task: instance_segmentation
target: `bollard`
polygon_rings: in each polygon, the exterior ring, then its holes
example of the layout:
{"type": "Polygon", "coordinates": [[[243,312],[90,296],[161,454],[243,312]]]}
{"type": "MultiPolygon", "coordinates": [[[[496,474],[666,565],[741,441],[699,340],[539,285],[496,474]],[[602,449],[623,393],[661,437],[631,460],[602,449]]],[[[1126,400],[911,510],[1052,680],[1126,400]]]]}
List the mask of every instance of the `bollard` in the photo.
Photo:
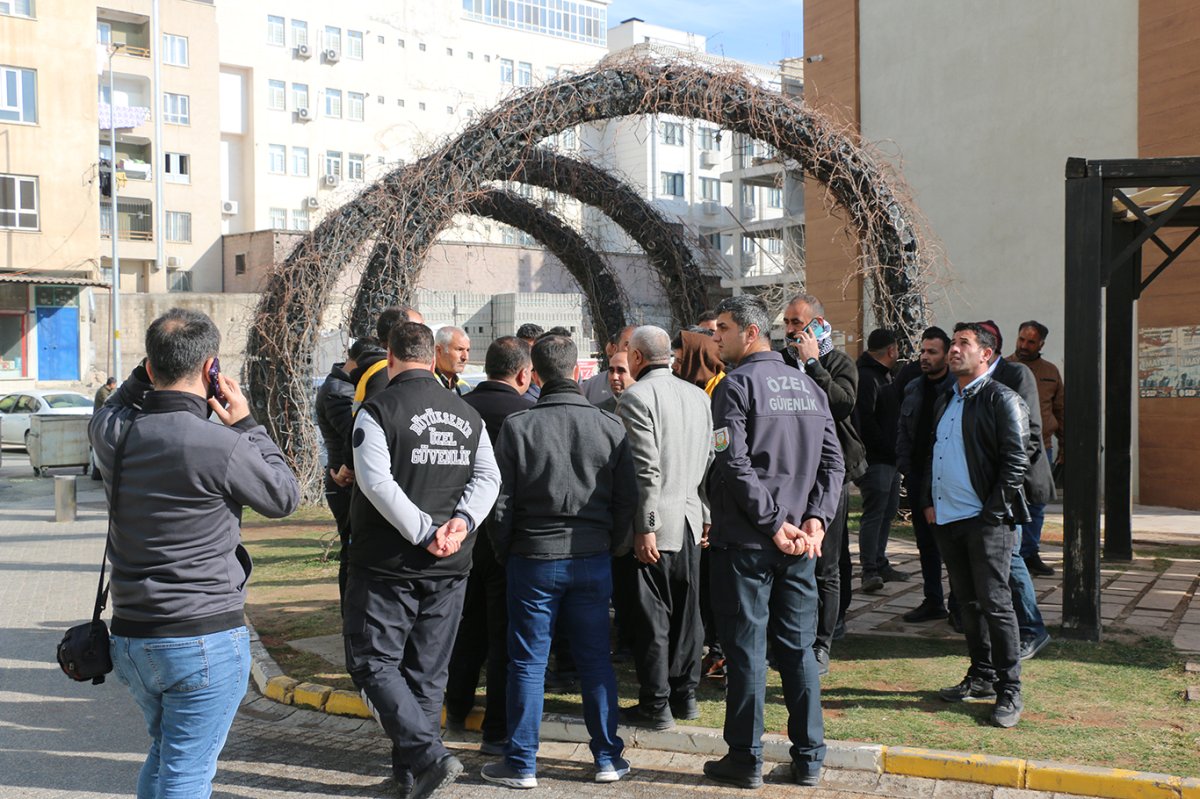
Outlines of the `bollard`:
{"type": "Polygon", "coordinates": [[[77,505],[76,479],[75,475],[55,475],[55,522],[75,522],[77,505]]]}

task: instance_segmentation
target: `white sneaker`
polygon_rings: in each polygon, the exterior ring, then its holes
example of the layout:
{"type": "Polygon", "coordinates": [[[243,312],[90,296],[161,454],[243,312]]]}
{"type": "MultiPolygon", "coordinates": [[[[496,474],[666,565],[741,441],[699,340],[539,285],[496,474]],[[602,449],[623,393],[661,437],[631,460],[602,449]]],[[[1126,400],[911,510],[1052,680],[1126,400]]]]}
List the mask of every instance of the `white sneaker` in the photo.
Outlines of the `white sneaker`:
{"type": "Polygon", "coordinates": [[[630,765],[625,759],[618,757],[613,760],[610,764],[598,768],[594,778],[597,783],[613,783],[618,781],[629,773],[630,769],[630,765]]]}
{"type": "Polygon", "coordinates": [[[493,763],[485,764],[481,770],[481,776],[486,781],[512,788],[525,789],[537,788],[537,780],[534,774],[523,775],[518,773],[509,767],[505,761],[500,761],[493,763]]]}

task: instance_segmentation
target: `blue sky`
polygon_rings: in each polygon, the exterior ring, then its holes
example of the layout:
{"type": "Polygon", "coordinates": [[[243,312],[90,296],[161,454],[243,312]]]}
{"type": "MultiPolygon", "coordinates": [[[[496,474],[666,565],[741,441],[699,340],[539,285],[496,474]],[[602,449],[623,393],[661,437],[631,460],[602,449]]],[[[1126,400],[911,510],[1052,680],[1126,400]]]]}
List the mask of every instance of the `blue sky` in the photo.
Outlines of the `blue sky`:
{"type": "Polygon", "coordinates": [[[777,62],[783,57],[803,56],[802,0],[613,0],[608,10],[609,27],[613,27],[628,17],[637,17],[649,23],[675,28],[708,36],[708,52],[757,63],[768,64],[777,62]]]}

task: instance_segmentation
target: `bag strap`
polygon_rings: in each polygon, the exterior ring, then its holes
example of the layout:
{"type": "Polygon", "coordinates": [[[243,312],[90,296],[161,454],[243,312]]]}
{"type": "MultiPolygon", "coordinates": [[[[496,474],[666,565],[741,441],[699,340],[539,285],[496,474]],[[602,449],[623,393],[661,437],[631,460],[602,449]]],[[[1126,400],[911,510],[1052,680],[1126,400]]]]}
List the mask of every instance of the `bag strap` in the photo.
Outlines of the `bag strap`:
{"type": "Polygon", "coordinates": [[[114,456],[112,479],[109,495],[109,507],[108,528],[106,534],[106,543],[102,560],[92,623],[98,622],[106,606],[110,587],[110,583],[106,584],[105,579],[106,568],[111,542],[111,536],[117,503],[122,461],[126,443],[134,421],[137,417],[133,415],[127,421],[118,441],[114,456]]]}

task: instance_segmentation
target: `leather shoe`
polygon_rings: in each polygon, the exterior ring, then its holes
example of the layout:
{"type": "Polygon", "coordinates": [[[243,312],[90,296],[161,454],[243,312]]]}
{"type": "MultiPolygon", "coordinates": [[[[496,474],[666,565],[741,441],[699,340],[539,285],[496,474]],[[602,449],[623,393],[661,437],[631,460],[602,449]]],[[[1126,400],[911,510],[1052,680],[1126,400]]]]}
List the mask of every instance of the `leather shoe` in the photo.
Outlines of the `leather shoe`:
{"type": "Polygon", "coordinates": [[[902,617],[903,621],[910,623],[916,623],[928,621],[945,619],[949,615],[943,606],[941,602],[927,598],[918,607],[903,614],[902,617]]]}
{"type": "Polygon", "coordinates": [[[990,699],[995,697],[996,693],[992,684],[980,678],[967,676],[957,685],[941,689],[938,693],[940,698],[948,702],[958,702],[969,698],[976,699],[990,699]]]}
{"type": "Polygon", "coordinates": [[[1024,558],[1024,562],[1031,575],[1041,577],[1047,577],[1054,576],[1056,572],[1052,567],[1043,562],[1040,555],[1036,554],[1032,556],[1024,558]]]}
{"type": "Polygon", "coordinates": [[[881,568],[879,574],[881,579],[885,582],[906,582],[910,580],[912,576],[908,573],[899,571],[889,564],[881,568]]]}
{"type": "Polygon", "coordinates": [[[749,789],[759,789],[763,784],[761,773],[761,764],[740,763],[733,760],[729,754],[719,760],[707,761],[703,767],[703,772],[706,777],[718,782],[740,788],[749,789]]]}
{"type": "Polygon", "coordinates": [[[438,791],[454,782],[464,769],[463,765],[453,754],[446,754],[418,774],[414,775],[413,787],[409,795],[410,799],[426,799],[438,791]]]}
{"type": "Polygon", "coordinates": [[[882,589],[884,585],[884,580],[877,574],[864,574],[861,581],[861,590],[865,593],[874,593],[882,589]]]}
{"type": "Polygon", "coordinates": [[[821,781],[822,771],[819,767],[816,772],[811,773],[806,770],[802,770],[799,764],[794,761],[791,764],[791,778],[794,783],[806,787],[816,787],[821,781]]]}
{"type": "Polygon", "coordinates": [[[697,701],[694,694],[691,694],[669,701],[670,712],[674,719],[681,720],[694,720],[700,716],[697,701]]]}
{"type": "Polygon", "coordinates": [[[619,715],[620,723],[630,726],[662,731],[672,728],[675,723],[669,708],[664,708],[659,711],[648,711],[639,704],[619,709],[619,715]]]}

